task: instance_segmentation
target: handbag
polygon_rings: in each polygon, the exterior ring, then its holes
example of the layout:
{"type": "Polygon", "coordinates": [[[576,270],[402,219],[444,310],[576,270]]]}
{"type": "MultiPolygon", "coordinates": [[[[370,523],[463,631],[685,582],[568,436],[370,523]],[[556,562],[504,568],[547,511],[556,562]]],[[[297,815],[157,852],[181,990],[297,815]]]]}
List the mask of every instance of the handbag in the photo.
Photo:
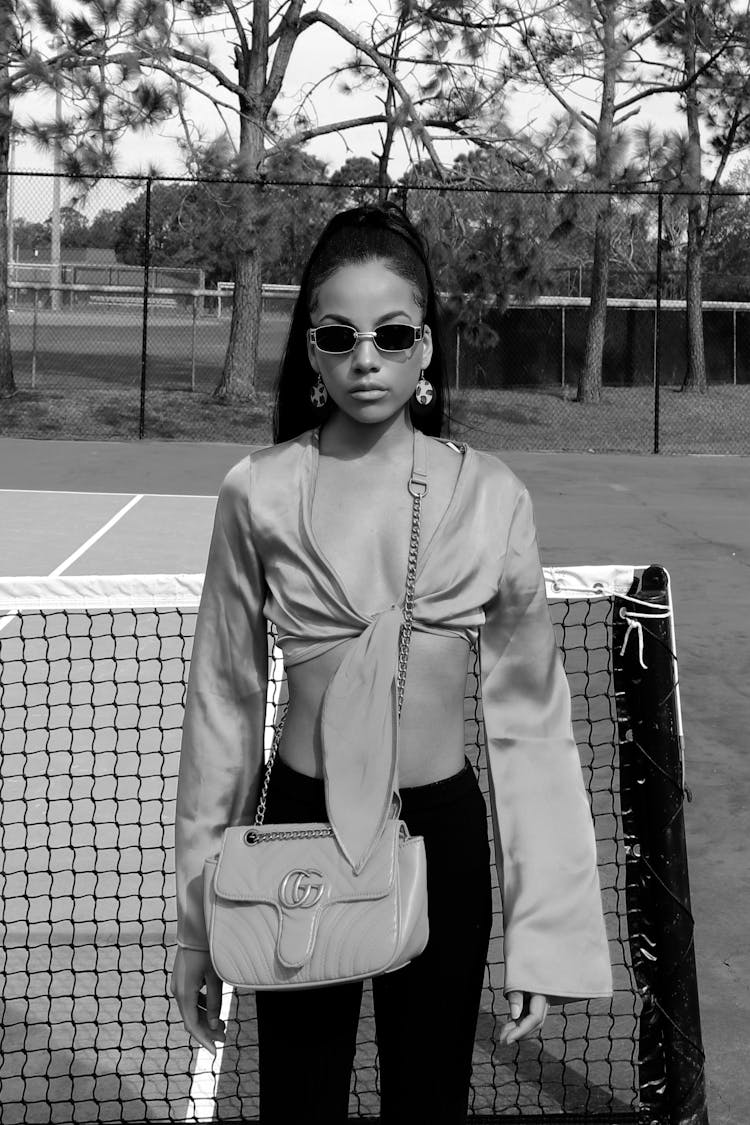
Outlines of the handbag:
{"type": "MultiPolygon", "coordinates": [[[[277,726],[253,825],[226,828],[218,858],[204,862],[204,908],[211,960],[219,979],[235,987],[262,990],[298,989],[356,981],[401,968],[425,949],[429,934],[427,906],[426,859],[423,837],[410,835],[406,824],[392,813],[401,806],[396,792],[392,811],[363,868],[356,874],[339,846],[329,823],[263,825],[267,792],[284,722],[277,726]]],[[[397,679],[397,716],[401,714],[412,627],[422,499],[426,491],[426,477],[413,471],[409,486],[412,497],[412,521],[403,616],[400,630],[397,679]]]]}

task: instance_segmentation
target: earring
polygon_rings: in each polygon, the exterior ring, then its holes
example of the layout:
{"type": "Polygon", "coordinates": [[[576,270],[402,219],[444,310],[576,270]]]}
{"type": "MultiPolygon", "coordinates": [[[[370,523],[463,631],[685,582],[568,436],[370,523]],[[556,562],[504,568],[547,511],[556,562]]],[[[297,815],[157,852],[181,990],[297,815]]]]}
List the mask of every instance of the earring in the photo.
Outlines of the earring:
{"type": "Polygon", "coordinates": [[[432,402],[434,398],[434,388],[430,381],[426,378],[422,372],[415,389],[415,398],[417,403],[421,406],[429,406],[432,402]]]}
{"type": "Polygon", "coordinates": [[[320,409],[326,405],[328,398],[328,392],[322,380],[320,373],[318,373],[317,381],[310,389],[310,400],[313,406],[320,409]]]}

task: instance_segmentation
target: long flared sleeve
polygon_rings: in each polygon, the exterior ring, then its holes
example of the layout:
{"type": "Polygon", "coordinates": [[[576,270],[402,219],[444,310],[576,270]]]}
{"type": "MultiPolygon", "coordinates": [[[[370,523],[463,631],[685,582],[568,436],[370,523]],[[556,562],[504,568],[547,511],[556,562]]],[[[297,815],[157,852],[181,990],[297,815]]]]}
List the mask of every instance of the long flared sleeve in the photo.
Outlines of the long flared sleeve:
{"type": "Polygon", "coordinates": [[[175,848],[178,946],[206,951],[208,947],[203,911],[202,872],[204,860],[219,853],[224,828],[253,818],[262,763],[268,665],[267,627],[263,614],[265,584],[261,563],[252,545],[249,502],[251,461],[246,459],[230,471],[220,488],[196,627],[186,699],[175,816],[175,848]]]}
{"type": "Polygon", "coordinates": [[[504,993],[516,990],[545,994],[553,1003],[611,995],[612,979],[597,868],[594,829],[572,727],[570,693],[548,608],[531,501],[524,488],[515,500],[497,594],[487,606],[480,639],[482,692],[496,856],[503,905],[505,970],[504,993]]]}

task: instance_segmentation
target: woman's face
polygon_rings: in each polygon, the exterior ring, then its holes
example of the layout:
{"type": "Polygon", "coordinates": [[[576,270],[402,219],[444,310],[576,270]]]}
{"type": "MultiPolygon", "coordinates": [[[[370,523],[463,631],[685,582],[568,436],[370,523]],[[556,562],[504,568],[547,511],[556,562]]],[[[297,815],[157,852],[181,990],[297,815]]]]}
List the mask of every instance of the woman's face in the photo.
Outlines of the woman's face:
{"type": "Polygon", "coordinates": [[[413,393],[421,373],[430,363],[432,348],[430,328],[423,324],[423,314],[415,284],[394,273],[382,259],[366,262],[342,266],[319,286],[310,315],[312,328],[335,324],[351,326],[360,332],[370,332],[384,324],[402,324],[423,327],[423,337],[406,350],[395,352],[381,352],[372,339],[358,340],[353,351],[342,354],[324,353],[308,342],[310,364],[321,377],[330,397],[339,409],[358,422],[372,424],[387,421],[402,410],[413,393]]]}

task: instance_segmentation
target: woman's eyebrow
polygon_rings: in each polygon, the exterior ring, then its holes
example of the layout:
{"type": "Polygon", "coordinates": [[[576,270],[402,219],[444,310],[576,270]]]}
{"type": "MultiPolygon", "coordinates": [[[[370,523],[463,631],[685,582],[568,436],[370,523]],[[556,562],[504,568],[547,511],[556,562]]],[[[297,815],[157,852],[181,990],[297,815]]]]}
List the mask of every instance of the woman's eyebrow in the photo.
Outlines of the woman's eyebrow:
{"type": "MultiPolygon", "coordinates": [[[[408,318],[412,315],[404,310],[396,310],[379,317],[375,322],[376,326],[389,321],[396,317],[401,316],[408,318]]],[[[340,324],[344,324],[356,328],[355,324],[345,316],[334,313],[324,313],[321,320],[332,320],[340,324]]]]}

